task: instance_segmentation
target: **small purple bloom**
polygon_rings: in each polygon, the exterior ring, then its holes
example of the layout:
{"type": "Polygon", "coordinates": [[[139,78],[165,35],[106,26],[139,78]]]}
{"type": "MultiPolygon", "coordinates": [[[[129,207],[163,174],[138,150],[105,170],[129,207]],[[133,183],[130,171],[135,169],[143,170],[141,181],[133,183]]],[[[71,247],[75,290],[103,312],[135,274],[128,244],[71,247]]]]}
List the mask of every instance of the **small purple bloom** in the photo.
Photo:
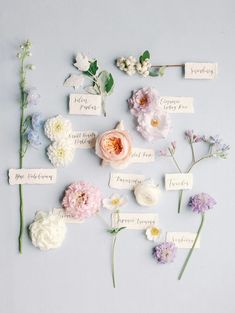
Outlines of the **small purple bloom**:
{"type": "Polygon", "coordinates": [[[40,98],[40,95],[38,93],[36,88],[35,87],[31,87],[33,88],[28,89],[27,94],[27,101],[28,105],[37,105],[40,98]]]}
{"type": "Polygon", "coordinates": [[[163,149],[159,150],[159,156],[168,156],[168,152],[167,149],[163,149]]]}
{"type": "Polygon", "coordinates": [[[222,140],[221,139],[219,136],[220,135],[217,135],[213,136],[209,136],[208,138],[204,137],[203,140],[212,145],[216,145],[214,144],[218,145],[220,144],[222,140]]]}
{"type": "Polygon", "coordinates": [[[27,138],[29,143],[32,147],[37,148],[41,145],[40,137],[38,131],[32,130],[34,129],[30,129],[27,134],[27,138]]]}
{"type": "Polygon", "coordinates": [[[42,118],[41,113],[33,113],[32,115],[32,119],[31,121],[33,130],[39,130],[39,129],[42,125],[42,118]]]}
{"type": "Polygon", "coordinates": [[[186,140],[187,138],[189,142],[193,143],[197,143],[202,141],[203,139],[204,138],[198,135],[194,134],[194,131],[192,130],[187,130],[186,132],[185,130],[185,134],[186,140]]]}
{"type": "Polygon", "coordinates": [[[209,195],[205,193],[201,193],[189,198],[188,207],[191,207],[193,212],[202,213],[203,213],[209,209],[213,208],[216,203],[216,201],[209,195]]]}
{"type": "Polygon", "coordinates": [[[153,256],[156,260],[158,264],[159,263],[164,264],[173,262],[175,258],[177,249],[174,243],[172,242],[164,242],[157,245],[153,248],[153,256]]]}

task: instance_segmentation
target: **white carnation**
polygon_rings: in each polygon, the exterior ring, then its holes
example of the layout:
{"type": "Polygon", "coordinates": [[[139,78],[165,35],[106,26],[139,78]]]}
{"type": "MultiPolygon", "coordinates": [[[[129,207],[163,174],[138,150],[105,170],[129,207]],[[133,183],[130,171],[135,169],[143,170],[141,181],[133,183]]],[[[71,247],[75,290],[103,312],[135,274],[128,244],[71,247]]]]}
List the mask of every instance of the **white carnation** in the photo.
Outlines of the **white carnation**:
{"type": "Polygon", "coordinates": [[[151,180],[146,180],[143,182],[137,185],[134,190],[134,194],[136,198],[137,203],[143,206],[153,206],[157,204],[158,204],[160,195],[161,193],[159,186],[155,185],[153,181],[150,179],[151,180]]]}
{"type": "Polygon", "coordinates": [[[87,71],[89,69],[90,65],[89,58],[85,55],[82,53],[78,53],[76,57],[76,63],[74,63],[74,67],[75,66],[81,71],[87,71]]]}
{"type": "Polygon", "coordinates": [[[73,141],[69,139],[62,139],[62,140],[54,142],[48,147],[47,152],[48,157],[54,167],[63,167],[71,163],[74,157],[75,149],[73,141]]]}
{"type": "Polygon", "coordinates": [[[72,127],[71,122],[60,115],[56,116],[47,120],[44,126],[44,130],[45,134],[49,139],[53,141],[57,141],[66,138],[68,138],[72,131],[72,127]]]}
{"type": "Polygon", "coordinates": [[[39,211],[36,215],[33,223],[29,227],[29,231],[30,237],[34,246],[42,250],[47,251],[45,250],[55,249],[61,246],[65,238],[66,232],[66,226],[64,221],[57,215],[55,215],[51,212],[47,212],[39,211]]]}

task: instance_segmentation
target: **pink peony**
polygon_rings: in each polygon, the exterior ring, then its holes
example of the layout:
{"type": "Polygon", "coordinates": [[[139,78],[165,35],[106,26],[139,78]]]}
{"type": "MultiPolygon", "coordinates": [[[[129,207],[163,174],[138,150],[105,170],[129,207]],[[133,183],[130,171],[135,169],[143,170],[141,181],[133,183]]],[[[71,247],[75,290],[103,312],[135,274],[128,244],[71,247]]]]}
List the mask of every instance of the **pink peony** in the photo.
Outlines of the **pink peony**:
{"type": "Polygon", "coordinates": [[[134,91],[131,97],[128,101],[130,109],[131,114],[132,114],[137,117],[140,113],[145,112],[149,112],[155,108],[158,102],[159,98],[159,96],[156,90],[152,88],[143,88],[136,91],[134,91]]]}
{"type": "Polygon", "coordinates": [[[168,113],[159,108],[156,109],[150,112],[144,113],[139,114],[138,118],[137,119],[138,122],[137,131],[139,131],[143,137],[149,141],[151,141],[155,139],[159,139],[166,138],[170,130],[171,126],[171,121],[170,117],[168,113]]]}
{"type": "Polygon", "coordinates": [[[125,167],[128,163],[131,156],[132,150],[132,145],[131,140],[128,131],[115,129],[110,131],[104,132],[103,134],[99,135],[96,141],[96,154],[105,162],[114,167],[125,167]]]}
{"type": "Polygon", "coordinates": [[[96,213],[100,210],[101,206],[101,193],[99,189],[86,182],[80,182],[78,183],[74,183],[69,186],[65,191],[65,195],[62,201],[62,205],[68,215],[74,218],[81,220],[88,218],[96,213]]]}

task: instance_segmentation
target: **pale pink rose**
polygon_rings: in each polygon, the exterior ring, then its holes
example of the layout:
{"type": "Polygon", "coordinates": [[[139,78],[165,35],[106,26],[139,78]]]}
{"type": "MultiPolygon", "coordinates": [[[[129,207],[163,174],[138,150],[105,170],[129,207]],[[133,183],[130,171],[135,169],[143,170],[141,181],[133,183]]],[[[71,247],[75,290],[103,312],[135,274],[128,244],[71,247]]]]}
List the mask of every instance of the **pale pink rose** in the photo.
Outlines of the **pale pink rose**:
{"type": "Polygon", "coordinates": [[[163,110],[159,108],[158,108],[150,112],[139,114],[137,121],[138,121],[137,131],[139,131],[143,137],[149,141],[151,141],[155,139],[159,139],[166,138],[168,135],[171,128],[171,120],[169,114],[163,110]]]}
{"type": "Polygon", "coordinates": [[[145,112],[149,112],[154,109],[157,106],[159,99],[158,91],[153,88],[143,88],[137,90],[133,92],[132,96],[129,98],[128,102],[130,109],[131,114],[137,117],[141,113],[145,112]]]}
{"type": "Polygon", "coordinates": [[[69,186],[66,190],[65,195],[62,201],[62,205],[68,215],[74,218],[81,220],[88,218],[96,213],[100,211],[101,205],[101,193],[99,189],[90,184],[86,182],[77,182],[79,183],[74,183],[69,186]]]}
{"type": "Polygon", "coordinates": [[[129,160],[131,156],[132,150],[132,144],[131,139],[128,132],[124,130],[119,130],[115,129],[110,131],[105,132],[97,137],[96,144],[96,154],[105,162],[113,167],[119,168],[128,165],[129,160]]]}

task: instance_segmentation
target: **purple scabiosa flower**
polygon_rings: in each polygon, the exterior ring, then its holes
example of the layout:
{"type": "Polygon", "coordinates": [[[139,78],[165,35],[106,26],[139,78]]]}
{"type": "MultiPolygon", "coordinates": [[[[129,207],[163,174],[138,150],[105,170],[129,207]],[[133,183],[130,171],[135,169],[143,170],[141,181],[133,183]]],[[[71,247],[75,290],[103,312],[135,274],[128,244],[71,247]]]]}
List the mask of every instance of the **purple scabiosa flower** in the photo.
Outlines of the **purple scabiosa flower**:
{"type": "Polygon", "coordinates": [[[38,149],[41,144],[39,133],[37,130],[31,129],[30,129],[27,134],[27,138],[28,142],[32,147],[38,149]]]}
{"type": "Polygon", "coordinates": [[[159,263],[164,264],[173,262],[175,258],[177,249],[174,243],[172,242],[164,242],[157,245],[153,248],[153,256],[156,260],[158,264],[159,263]]]}
{"type": "Polygon", "coordinates": [[[31,121],[32,126],[33,130],[39,130],[42,125],[42,118],[41,113],[33,113],[31,117],[32,118],[31,121]]]}
{"type": "Polygon", "coordinates": [[[138,117],[139,113],[144,113],[149,112],[155,108],[158,102],[159,98],[158,92],[155,89],[151,88],[143,88],[137,90],[133,92],[132,96],[129,98],[128,102],[130,109],[131,114],[137,117],[138,117]]]}
{"type": "Polygon", "coordinates": [[[40,95],[38,93],[36,88],[34,87],[33,87],[27,90],[27,104],[30,105],[37,105],[40,98],[40,95]]]}
{"type": "Polygon", "coordinates": [[[213,208],[213,207],[216,203],[216,202],[211,196],[206,193],[201,193],[189,198],[188,207],[191,207],[193,212],[202,213],[203,213],[209,209],[213,208]]]}
{"type": "Polygon", "coordinates": [[[184,132],[186,133],[185,134],[186,140],[187,138],[189,142],[192,143],[197,143],[202,141],[204,139],[200,136],[193,133],[195,132],[192,130],[188,130],[184,132]]]}

